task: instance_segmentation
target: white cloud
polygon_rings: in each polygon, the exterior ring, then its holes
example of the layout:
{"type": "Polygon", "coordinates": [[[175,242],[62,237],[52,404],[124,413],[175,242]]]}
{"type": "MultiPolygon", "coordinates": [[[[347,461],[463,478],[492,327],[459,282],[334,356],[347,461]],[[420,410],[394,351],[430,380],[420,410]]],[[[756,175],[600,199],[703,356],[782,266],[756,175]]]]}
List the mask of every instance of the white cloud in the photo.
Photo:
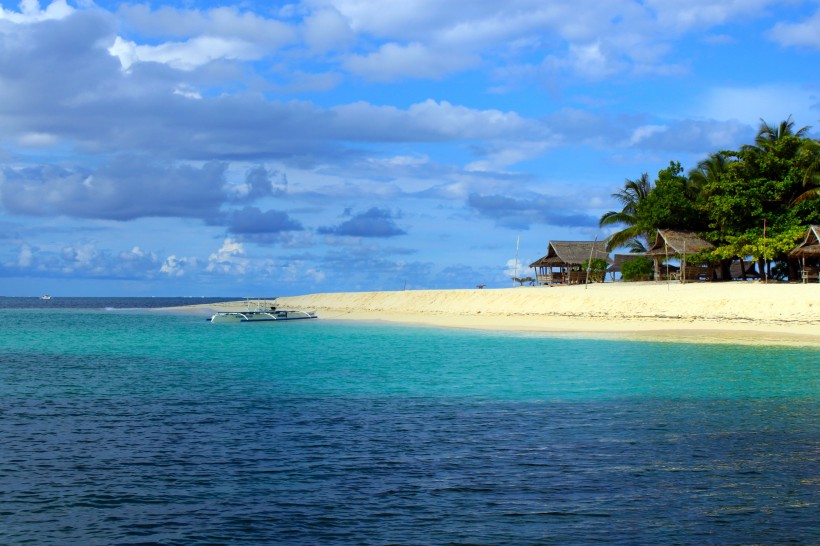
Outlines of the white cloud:
{"type": "Polygon", "coordinates": [[[134,42],[117,37],[114,44],[110,47],[109,52],[119,58],[121,65],[124,70],[130,69],[132,65],[138,62],[154,62],[166,64],[177,69],[189,71],[218,59],[250,61],[261,58],[265,52],[253,44],[242,40],[208,36],[203,36],[190,39],[185,42],[166,43],[155,46],[138,45],[134,42]]]}
{"type": "Polygon", "coordinates": [[[680,33],[695,29],[702,29],[724,24],[738,18],[755,16],[769,6],[778,6],[783,0],[689,0],[682,2],[675,0],[645,0],[644,4],[655,14],[658,22],[666,29],[673,30],[680,33]]]}
{"type": "Polygon", "coordinates": [[[820,49],[820,9],[813,16],[799,23],[792,23],[778,22],[768,33],[768,37],[778,43],[785,46],[793,46],[820,49]]]}
{"type": "Polygon", "coordinates": [[[629,141],[629,145],[636,145],[655,134],[667,131],[668,127],[664,125],[646,125],[635,128],[629,141]]]}
{"type": "Polygon", "coordinates": [[[467,52],[447,51],[418,42],[414,42],[406,45],[391,43],[384,44],[376,52],[365,55],[353,55],[345,61],[344,66],[347,70],[373,81],[393,81],[403,78],[421,78],[438,79],[445,75],[475,66],[479,61],[478,57],[467,52]]]}
{"type": "Polygon", "coordinates": [[[186,266],[189,261],[185,258],[178,258],[174,255],[169,255],[161,267],[159,271],[173,277],[182,277],[185,273],[184,266],[186,266]]]}
{"type": "Polygon", "coordinates": [[[206,271],[211,272],[225,273],[226,274],[235,273],[240,275],[245,273],[250,262],[247,258],[243,258],[245,251],[242,244],[230,238],[226,238],[218,251],[210,255],[208,259],[209,262],[206,271]]]}
{"type": "Polygon", "coordinates": [[[335,9],[319,9],[304,19],[303,33],[306,44],[313,50],[320,52],[348,47],[355,42],[355,35],[349,25],[348,21],[335,9]]]}
{"type": "Polygon", "coordinates": [[[66,0],[53,0],[43,11],[38,0],[22,0],[19,4],[20,11],[16,12],[4,9],[0,6],[0,20],[6,20],[14,23],[21,24],[35,23],[46,20],[62,19],[73,13],[74,9],[67,5],[66,0]]]}

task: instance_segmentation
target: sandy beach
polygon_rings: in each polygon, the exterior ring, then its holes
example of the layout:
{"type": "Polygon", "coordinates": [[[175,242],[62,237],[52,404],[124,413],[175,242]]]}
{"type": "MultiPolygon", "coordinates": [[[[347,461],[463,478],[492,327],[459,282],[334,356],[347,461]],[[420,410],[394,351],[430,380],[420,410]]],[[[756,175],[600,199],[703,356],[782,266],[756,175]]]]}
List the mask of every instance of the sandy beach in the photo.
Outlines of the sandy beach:
{"type": "MultiPolygon", "coordinates": [[[[528,332],[547,332],[577,336],[653,338],[680,341],[820,345],[820,284],[765,284],[757,282],[713,283],[649,283],[613,283],[567,286],[537,287],[528,286],[502,289],[422,290],[377,292],[320,293],[278,298],[274,304],[281,309],[297,309],[315,311],[322,320],[386,321],[446,327],[528,332]]],[[[240,301],[191,307],[185,310],[202,314],[246,309],[246,302],[240,301]]]]}

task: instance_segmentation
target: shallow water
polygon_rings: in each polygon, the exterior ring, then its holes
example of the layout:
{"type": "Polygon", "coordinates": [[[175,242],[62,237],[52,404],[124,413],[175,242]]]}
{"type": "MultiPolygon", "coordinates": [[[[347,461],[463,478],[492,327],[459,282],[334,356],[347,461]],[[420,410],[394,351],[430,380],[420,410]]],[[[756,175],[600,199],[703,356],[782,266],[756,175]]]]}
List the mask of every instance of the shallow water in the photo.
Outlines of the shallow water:
{"type": "Polygon", "coordinates": [[[592,340],[324,321],[215,325],[198,317],[134,311],[1,309],[0,328],[0,543],[92,544],[96,543],[507,544],[610,542],[633,543],[818,543],[819,353],[812,348],[685,344],[592,340]]]}

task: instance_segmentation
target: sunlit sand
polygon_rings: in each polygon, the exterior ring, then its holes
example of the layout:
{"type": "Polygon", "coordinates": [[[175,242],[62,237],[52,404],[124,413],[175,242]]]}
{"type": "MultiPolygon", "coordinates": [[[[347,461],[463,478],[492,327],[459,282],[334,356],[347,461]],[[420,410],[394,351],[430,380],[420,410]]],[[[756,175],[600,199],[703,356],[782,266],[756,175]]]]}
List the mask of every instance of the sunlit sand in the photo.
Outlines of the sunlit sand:
{"type": "MultiPolygon", "coordinates": [[[[615,283],[546,287],[522,287],[498,289],[414,290],[379,292],[320,293],[278,298],[275,303],[278,307],[316,311],[321,319],[395,322],[443,327],[525,332],[549,332],[553,334],[672,340],[677,341],[820,345],[820,284],[766,284],[758,282],[702,283],[615,283]]],[[[205,314],[218,311],[246,309],[246,303],[242,301],[189,307],[187,311],[205,314]]]]}

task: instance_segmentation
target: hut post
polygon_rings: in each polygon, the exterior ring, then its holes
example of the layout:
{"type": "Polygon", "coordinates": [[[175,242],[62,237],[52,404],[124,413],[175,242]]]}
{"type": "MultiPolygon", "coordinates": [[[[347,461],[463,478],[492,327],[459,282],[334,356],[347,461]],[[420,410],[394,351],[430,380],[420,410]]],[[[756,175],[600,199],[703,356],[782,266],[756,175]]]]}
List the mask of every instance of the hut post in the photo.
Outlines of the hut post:
{"type": "Polygon", "coordinates": [[[654,276],[654,278],[656,282],[659,280],[660,276],[660,260],[658,256],[653,256],[654,276]]]}
{"type": "Polygon", "coordinates": [[[808,281],[808,276],[806,270],[805,256],[806,255],[802,256],[802,264],[801,273],[803,284],[806,284],[808,281]]]}

